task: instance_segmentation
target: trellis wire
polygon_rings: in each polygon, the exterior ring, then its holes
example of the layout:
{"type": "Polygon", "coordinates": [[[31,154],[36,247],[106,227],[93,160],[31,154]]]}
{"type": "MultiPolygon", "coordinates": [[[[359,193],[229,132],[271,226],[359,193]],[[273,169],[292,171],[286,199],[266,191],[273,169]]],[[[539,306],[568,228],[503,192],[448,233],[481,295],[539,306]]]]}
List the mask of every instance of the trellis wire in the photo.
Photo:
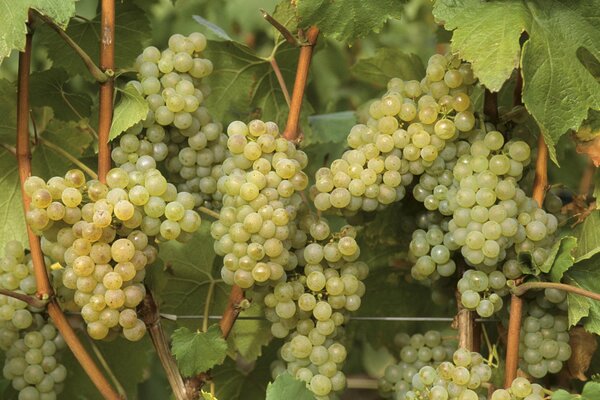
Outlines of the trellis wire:
{"type": "MultiPolygon", "coordinates": [[[[396,322],[452,322],[455,318],[447,317],[394,317],[372,316],[356,316],[348,318],[351,321],[373,321],[396,322]]],[[[161,317],[168,320],[175,321],[183,319],[204,319],[204,315],[179,315],[163,313],[159,313],[161,317]]],[[[266,318],[258,316],[244,316],[240,315],[237,319],[242,320],[266,320],[266,318]]],[[[480,318],[474,320],[478,322],[497,322],[500,320],[494,319],[488,319],[480,318]]],[[[219,320],[223,317],[220,315],[209,315],[208,320],[219,320]]]]}

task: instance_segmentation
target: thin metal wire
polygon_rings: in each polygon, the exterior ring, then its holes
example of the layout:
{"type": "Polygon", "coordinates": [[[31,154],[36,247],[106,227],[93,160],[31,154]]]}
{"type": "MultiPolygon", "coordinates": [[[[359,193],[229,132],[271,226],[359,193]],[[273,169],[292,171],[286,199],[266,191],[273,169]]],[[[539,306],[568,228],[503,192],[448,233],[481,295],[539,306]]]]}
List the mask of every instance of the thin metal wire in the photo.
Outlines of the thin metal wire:
{"type": "MultiPolygon", "coordinates": [[[[452,322],[454,318],[448,317],[390,317],[368,316],[357,316],[353,317],[349,317],[350,321],[373,321],[396,322],[452,322]]],[[[182,319],[203,319],[204,315],[180,315],[161,313],[160,316],[165,319],[175,321],[182,319]]],[[[243,316],[241,315],[236,319],[241,320],[266,320],[266,318],[258,316],[243,316]]],[[[481,322],[498,322],[498,319],[487,319],[479,318],[474,321],[481,322]]],[[[220,315],[209,315],[208,320],[219,320],[223,317],[220,315]]]]}

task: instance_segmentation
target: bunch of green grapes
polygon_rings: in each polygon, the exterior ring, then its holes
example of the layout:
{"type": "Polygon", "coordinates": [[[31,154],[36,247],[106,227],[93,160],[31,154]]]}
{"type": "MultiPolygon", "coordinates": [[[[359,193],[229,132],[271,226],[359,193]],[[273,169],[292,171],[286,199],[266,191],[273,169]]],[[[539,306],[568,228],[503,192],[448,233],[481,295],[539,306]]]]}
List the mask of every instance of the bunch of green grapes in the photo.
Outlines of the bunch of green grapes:
{"type": "Polygon", "coordinates": [[[461,133],[471,131],[475,123],[469,92],[475,82],[470,65],[453,56],[433,55],[429,61],[426,77],[421,81],[405,81],[395,78],[388,83],[388,92],[370,105],[368,122],[353,127],[347,138],[351,150],[346,151],[340,159],[333,161],[329,168],[321,168],[316,174],[314,203],[318,210],[341,209],[351,214],[359,210],[372,211],[401,199],[405,196],[405,188],[413,181],[414,177],[422,174],[436,163],[447,142],[455,140],[461,133]]]}
{"type": "Polygon", "coordinates": [[[74,290],[73,300],[79,306],[89,334],[93,339],[103,339],[111,332],[121,331],[128,340],[140,340],[146,331],[144,323],[138,318],[135,310],[145,296],[145,289],[142,282],[145,275],[145,267],[156,259],[157,250],[154,244],[155,240],[185,240],[200,227],[200,216],[193,210],[194,200],[192,195],[184,192],[178,193],[174,185],[170,184],[155,167],[155,160],[148,156],[141,156],[132,167],[112,169],[107,173],[106,184],[96,181],[85,182],[84,174],[78,170],[69,170],[64,178],[55,177],[46,182],[38,177],[31,177],[26,180],[24,188],[31,201],[31,208],[26,215],[27,223],[42,235],[42,249],[47,255],[66,266],[62,274],[62,282],[66,288],[74,290]]]}
{"type": "Polygon", "coordinates": [[[338,398],[336,393],[344,389],[346,382],[345,376],[341,370],[347,354],[342,341],[344,330],[343,325],[347,320],[349,313],[358,309],[365,291],[363,281],[368,274],[368,266],[363,262],[357,261],[360,251],[355,239],[356,231],[352,226],[346,226],[336,233],[332,233],[326,220],[307,213],[300,218],[299,227],[302,232],[307,232],[305,238],[306,244],[298,250],[299,267],[289,274],[287,282],[278,283],[263,299],[267,319],[272,322],[272,332],[275,337],[287,339],[280,351],[281,361],[273,365],[273,376],[286,371],[296,378],[305,382],[310,390],[321,400],[338,398]]]}
{"type": "MultiPolygon", "coordinates": [[[[554,304],[547,300],[543,292],[539,292],[534,299],[524,304],[525,308],[523,315],[522,328],[520,334],[520,342],[519,351],[521,368],[535,378],[541,378],[550,373],[556,374],[562,369],[563,365],[571,356],[571,350],[568,331],[569,325],[566,311],[559,308],[554,304]]],[[[565,309],[566,302],[563,298],[560,308],[565,309]]]]}
{"type": "Polygon", "coordinates": [[[170,181],[177,183],[179,192],[193,193],[196,206],[206,206],[217,209],[220,205],[221,195],[217,190],[217,181],[223,174],[221,165],[227,156],[226,146],[227,138],[220,123],[215,121],[207,109],[202,105],[211,88],[201,80],[212,72],[213,68],[211,61],[201,56],[207,45],[205,36],[196,32],[186,37],[179,34],[172,35],[168,42],[169,47],[162,52],[154,46],[147,47],[137,59],[135,66],[139,79],[129,82],[145,97],[150,110],[144,121],[129,129],[119,140],[119,144],[112,150],[112,158],[118,166],[135,164],[140,156],[150,156],[163,165],[170,181]]]}
{"type": "Polygon", "coordinates": [[[396,393],[396,400],[420,400],[424,399],[433,400],[459,399],[464,400],[479,400],[487,391],[485,384],[491,380],[492,371],[480,354],[462,348],[455,351],[452,357],[453,361],[444,361],[436,367],[428,366],[422,367],[419,372],[413,375],[409,390],[396,393]]]}
{"type": "MultiPolygon", "coordinates": [[[[55,400],[62,389],[62,383],[66,378],[66,368],[57,359],[61,350],[65,348],[64,342],[51,321],[46,319],[42,310],[33,308],[23,301],[4,295],[0,295],[0,349],[6,352],[3,370],[4,378],[10,380],[13,388],[19,392],[18,400],[55,400]]],[[[36,283],[30,256],[25,254],[22,244],[16,240],[6,243],[4,257],[0,258],[0,288],[21,294],[34,295],[36,291],[36,283]]]]}
{"type": "Polygon", "coordinates": [[[496,389],[492,394],[490,400],[542,400],[546,398],[546,391],[541,385],[534,383],[533,384],[526,378],[522,377],[518,377],[513,380],[509,389],[496,389]]]}
{"type": "Polygon", "coordinates": [[[382,395],[387,398],[394,397],[398,399],[402,398],[410,389],[414,375],[425,366],[436,368],[443,362],[452,360],[452,355],[456,349],[455,343],[443,339],[441,333],[437,331],[430,330],[423,334],[418,333],[411,336],[405,333],[398,333],[394,339],[394,343],[399,349],[399,362],[389,365],[385,370],[384,375],[379,381],[379,390],[382,395]]]}
{"type": "Polygon", "coordinates": [[[213,223],[211,229],[216,253],[224,257],[221,275],[227,284],[236,284],[245,289],[258,285],[275,284],[286,279],[286,271],[293,271],[298,264],[298,259],[291,247],[295,244],[302,246],[305,235],[297,229],[295,220],[302,202],[299,192],[306,188],[309,179],[302,170],[307,165],[307,155],[278,134],[279,130],[275,123],[255,120],[247,124],[240,121],[232,122],[228,128],[228,148],[231,155],[223,164],[224,175],[218,182],[219,190],[224,194],[219,219],[213,223]]]}

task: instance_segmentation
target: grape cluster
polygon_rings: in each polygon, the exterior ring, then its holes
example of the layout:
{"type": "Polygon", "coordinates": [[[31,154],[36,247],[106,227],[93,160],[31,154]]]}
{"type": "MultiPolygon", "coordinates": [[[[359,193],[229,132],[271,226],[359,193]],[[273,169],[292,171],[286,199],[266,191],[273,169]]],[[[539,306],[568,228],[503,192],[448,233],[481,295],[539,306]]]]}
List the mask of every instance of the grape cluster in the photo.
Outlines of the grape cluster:
{"type": "MultiPolygon", "coordinates": [[[[62,389],[62,383],[66,378],[67,372],[65,367],[57,361],[60,350],[65,348],[64,342],[51,321],[44,317],[41,310],[29,306],[23,301],[4,295],[0,295],[0,349],[4,350],[6,357],[3,369],[4,378],[10,380],[13,388],[19,392],[18,400],[55,400],[62,389]]],[[[24,249],[20,242],[12,241],[6,244],[4,257],[0,259],[0,287],[13,292],[28,295],[34,295],[36,290],[36,283],[33,271],[33,267],[30,257],[25,255],[24,249]]]]}
{"type": "Polygon", "coordinates": [[[274,376],[287,370],[294,377],[305,382],[311,391],[321,400],[337,398],[335,392],[341,391],[345,386],[346,379],[341,369],[347,353],[341,341],[344,332],[343,325],[347,320],[348,313],[358,309],[365,291],[363,281],[368,273],[368,265],[358,260],[359,249],[355,240],[356,230],[350,226],[346,226],[336,233],[331,233],[328,221],[307,213],[300,219],[299,226],[302,232],[308,232],[308,239],[305,246],[297,250],[299,265],[295,272],[290,273],[287,282],[278,283],[271,292],[265,295],[263,301],[266,307],[265,316],[273,323],[272,332],[275,337],[286,338],[280,352],[281,361],[273,366],[274,376]]]}
{"type": "Polygon", "coordinates": [[[302,200],[298,192],[306,188],[309,179],[302,170],[307,164],[306,154],[298,149],[290,142],[279,136],[279,131],[276,123],[253,120],[248,125],[238,120],[229,125],[227,146],[231,155],[223,164],[224,175],[218,182],[219,191],[223,193],[223,204],[218,221],[213,222],[211,229],[216,253],[223,256],[222,277],[227,284],[236,284],[246,289],[258,284],[274,283],[286,279],[286,271],[294,270],[298,263],[297,255],[292,251],[292,245],[302,246],[305,235],[297,229],[295,220],[302,200]]]}
{"type": "Polygon", "coordinates": [[[125,337],[130,340],[140,340],[146,332],[145,324],[138,318],[135,309],[145,297],[145,289],[142,283],[145,273],[145,267],[156,259],[157,249],[153,244],[154,240],[185,240],[200,227],[200,217],[194,210],[194,197],[186,192],[177,193],[175,186],[169,183],[155,167],[155,160],[148,156],[141,156],[134,165],[110,170],[107,175],[105,184],[98,181],[86,181],[81,170],[69,170],[64,177],[54,177],[46,182],[38,177],[29,177],[25,182],[25,191],[31,199],[31,208],[25,216],[31,227],[42,234],[42,249],[45,254],[66,266],[62,274],[62,283],[66,288],[74,290],[73,301],[78,305],[90,336],[95,339],[103,339],[112,331],[122,330],[125,337]]]}
{"type": "MultiPolygon", "coordinates": [[[[550,373],[557,373],[562,369],[563,365],[571,356],[571,350],[568,330],[569,324],[566,312],[558,308],[556,304],[547,300],[542,291],[534,299],[524,304],[525,308],[523,315],[522,328],[520,334],[520,342],[519,351],[521,368],[535,378],[541,378],[550,373]]],[[[563,296],[559,307],[565,309],[566,302],[563,296]]]]}
{"type": "Polygon", "coordinates": [[[453,362],[447,361],[442,362],[435,368],[431,366],[423,366],[418,373],[413,375],[409,390],[402,392],[397,392],[396,399],[403,400],[419,400],[423,399],[436,400],[456,399],[467,400],[477,400],[488,390],[482,386],[490,381],[492,373],[491,368],[485,363],[483,357],[479,354],[462,348],[457,350],[452,356],[453,362]]]}
{"type": "Polygon", "coordinates": [[[347,139],[350,149],[343,154],[342,158],[334,161],[329,168],[322,168],[317,171],[314,203],[318,210],[342,209],[351,214],[359,210],[372,211],[402,199],[405,195],[406,187],[413,181],[414,177],[423,174],[424,170],[440,163],[436,161],[448,141],[453,140],[461,133],[471,131],[475,123],[469,92],[475,82],[470,65],[453,56],[433,55],[429,61],[426,77],[420,82],[415,80],[405,81],[395,78],[388,83],[388,91],[382,98],[370,104],[368,123],[355,125],[350,132],[347,139]]]}
{"type": "Polygon", "coordinates": [[[431,330],[423,334],[418,333],[411,336],[405,333],[400,333],[395,336],[394,343],[399,349],[399,356],[400,362],[389,365],[385,370],[384,375],[379,382],[379,391],[386,397],[396,397],[396,399],[402,398],[410,389],[413,377],[422,368],[426,366],[430,366],[435,368],[445,361],[450,361],[456,348],[455,344],[449,341],[443,340],[442,336],[440,332],[431,330]]]}
{"type": "Polygon", "coordinates": [[[151,156],[158,163],[162,163],[170,181],[178,184],[178,191],[194,194],[195,206],[206,206],[217,209],[220,204],[221,195],[217,190],[217,181],[223,174],[221,165],[226,157],[226,146],[227,138],[220,123],[213,120],[208,110],[202,104],[210,92],[210,88],[201,80],[212,72],[213,68],[211,61],[201,56],[207,45],[206,38],[200,33],[193,33],[186,37],[179,34],[172,35],[168,42],[169,47],[162,52],[154,46],[147,47],[137,59],[135,66],[139,79],[129,82],[145,97],[150,110],[144,121],[132,127],[119,138],[119,145],[112,150],[112,159],[120,166],[135,164],[140,156],[151,156]]]}
{"type": "Polygon", "coordinates": [[[533,384],[527,379],[523,377],[518,377],[513,380],[509,389],[497,389],[492,394],[490,400],[542,400],[546,398],[546,394],[544,389],[541,385],[534,383],[533,384]]]}

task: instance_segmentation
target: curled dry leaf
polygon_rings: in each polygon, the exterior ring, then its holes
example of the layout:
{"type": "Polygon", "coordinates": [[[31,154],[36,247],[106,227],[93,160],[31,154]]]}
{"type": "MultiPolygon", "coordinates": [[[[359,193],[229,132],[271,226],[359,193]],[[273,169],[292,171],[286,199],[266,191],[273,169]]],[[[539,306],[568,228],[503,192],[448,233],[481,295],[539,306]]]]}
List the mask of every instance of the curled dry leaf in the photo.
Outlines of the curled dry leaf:
{"type": "Polygon", "coordinates": [[[570,339],[570,345],[572,349],[572,354],[567,363],[567,369],[572,378],[584,381],[588,379],[585,374],[585,373],[589,367],[592,357],[596,350],[598,345],[595,336],[587,331],[582,327],[574,327],[569,331],[570,339]]]}

